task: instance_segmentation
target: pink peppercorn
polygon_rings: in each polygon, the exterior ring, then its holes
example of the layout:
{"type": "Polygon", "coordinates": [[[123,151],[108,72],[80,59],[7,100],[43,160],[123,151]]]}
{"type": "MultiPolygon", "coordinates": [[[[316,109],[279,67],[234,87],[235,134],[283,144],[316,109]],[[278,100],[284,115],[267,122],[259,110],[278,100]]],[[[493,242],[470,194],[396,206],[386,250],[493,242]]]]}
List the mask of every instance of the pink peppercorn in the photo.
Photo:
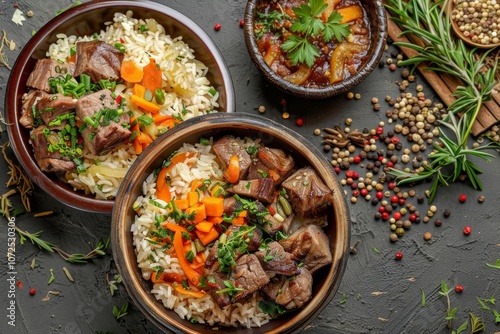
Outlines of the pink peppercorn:
{"type": "Polygon", "coordinates": [[[455,288],[455,292],[460,293],[462,293],[464,291],[464,287],[461,285],[456,285],[455,288]]]}
{"type": "Polygon", "coordinates": [[[467,197],[465,194],[461,194],[459,197],[459,202],[463,203],[466,202],[467,198],[467,197]]]}
{"type": "Polygon", "coordinates": [[[470,226],[466,226],[463,230],[464,235],[468,236],[468,234],[469,236],[471,232],[471,228],[470,226]]]}
{"type": "Polygon", "coordinates": [[[221,28],[221,24],[218,23],[214,25],[214,29],[215,31],[219,31],[221,28]]]}
{"type": "Polygon", "coordinates": [[[403,256],[404,255],[400,252],[397,252],[395,255],[395,260],[399,260],[398,261],[402,260],[403,256]]]}

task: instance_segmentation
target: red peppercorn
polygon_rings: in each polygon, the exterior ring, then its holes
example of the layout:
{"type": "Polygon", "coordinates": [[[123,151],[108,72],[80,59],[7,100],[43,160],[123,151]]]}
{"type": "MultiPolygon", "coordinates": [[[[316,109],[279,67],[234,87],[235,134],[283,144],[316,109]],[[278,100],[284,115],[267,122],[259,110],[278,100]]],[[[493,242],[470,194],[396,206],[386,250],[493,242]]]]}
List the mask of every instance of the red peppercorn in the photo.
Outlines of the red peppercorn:
{"type": "Polygon", "coordinates": [[[395,183],[393,182],[389,182],[388,184],[388,188],[391,190],[395,188],[395,183]]]}
{"type": "Polygon", "coordinates": [[[395,260],[399,260],[398,261],[402,260],[403,256],[404,255],[400,252],[397,252],[395,255],[395,260]]]}
{"type": "Polygon", "coordinates": [[[390,140],[392,144],[396,145],[397,144],[401,141],[400,140],[398,137],[392,136],[390,140]]]}
{"type": "Polygon", "coordinates": [[[353,190],[352,194],[354,197],[358,197],[360,193],[359,190],[353,190]]]}
{"type": "Polygon", "coordinates": [[[335,169],[334,170],[336,174],[340,174],[341,169],[339,169],[341,168],[337,166],[333,168],[335,169]]]}
{"type": "Polygon", "coordinates": [[[377,199],[381,200],[384,196],[383,192],[379,191],[377,191],[375,195],[377,199]]]}
{"type": "Polygon", "coordinates": [[[464,194],[461,194],[459,197],[459,201],[462,203],[466,202],[467,198],[468,197],[464,194]]]}
{"type": "Polygon", "coordinates": [[[414,214],[410,214],[409,219],[411,222],[415,222],[417,220],[417,216],[414,214]]]}
{"type": "Polygon", "coordinates": [[[461,285],[456,285],[455,288],[455,292],[460,293],[462,293],[464,291],[464,287],[461,285]]]}
{"type": "Polygon", "coordinates": [[[380,206],[378,210],[380,213],[384,213],[386,210],[384,206],[380,206]]]}
{"type": "Polygon", "coordinates": [[[359,179],[359,173],[357,172],[353,172],[352,178],[355,180],[359,179]]]}
{"type": "Polygon", "coordinates": [[[382,162],[382,161],[384,158],[384,156],[378,156],[378,161],[382,162]]]}
{"type": "Polygon", "coordinates": [[[388,162],[387,160],[387,164],[386,162],[387,167],[393,167],[394,165],[394,163],[393,162],[389,160],[388,162]]]}
{"type": "Polygon", "coordinates": [[[347,170],[345,173],[346,178],[351,178],[353,177],[353,173],[355,173],[351,170],[347,170]]]}
{"type": "Polygon", "coordinates": [[[302,118],[298,118],[297,120],[296,118],[296,125],[300,127],[303,126],[304,122],[302,118]]]}
{"type": "Polygon", "coordinates": [[[29,293],[32,297],[33,296],[36,294],[36,289],[34,288],[30,288],[29,293]]]}
{"type": "Polygon", "coordinates": [[[368,195],[369,192],[368,191],[366,188],[364,188],[360,190],[360,194],[364,197],[368,195]]]}
{"type": "Polygon", "coordinates": [[[244,22],[245,24],[244,20],[240,20],[239,23],[240,27],[243,28],[244,26],[244,22]]]}
{"type": "Polygon", "coordinates": [[[399,205],[401,206],[405,205],[405,199],[403,198],[399,198],[398,201],[399,205]]]}
{"type": "Polygon", "coordinates": [[[361,162],[361,157],[359,156],[355,156],[353,159],[353,163],[358,164],[361,162]]]}
{"type": "Polygon", "coordinates": [[[395,212],[393,216],[393,217],[396,221],[401,219],[402,216],[400,212],[395,212]]]}
{"type": "Polygon", "coordinates": [[[471,232],[471,228],[470,226],[466,226],[463,230],[464,235],[468,236],[471,232]]]}
{"type": "Polygon", "coordinates": [[[398,196],[394,195],[390,198],[391,203],[397,203],[399,200],[398,196]]]}
{"type": "Polygon", "coordinates": [[[23,288],[23,285],[21,281],[19,280],[17,280],[16,284],[19,288],[23,288]]]}
{"type": "Polygon", "coordinates": [[[376,128],[376,134],[379,135],[383,134],[384,130],[383,127],[380,126],[376,128]]]}
{"type": "Polygon", "coordinates": [[[383,212],[381,217],[383,217],[381,218],[385,221],[389,219],[389,213],[387,212],[383,212]]]}
{"type": "Polygon", "coordinates": [[[221,28],[221,24],[218,23],[214,25],[214,29],[215,31],[219,31],[221,28]]]}

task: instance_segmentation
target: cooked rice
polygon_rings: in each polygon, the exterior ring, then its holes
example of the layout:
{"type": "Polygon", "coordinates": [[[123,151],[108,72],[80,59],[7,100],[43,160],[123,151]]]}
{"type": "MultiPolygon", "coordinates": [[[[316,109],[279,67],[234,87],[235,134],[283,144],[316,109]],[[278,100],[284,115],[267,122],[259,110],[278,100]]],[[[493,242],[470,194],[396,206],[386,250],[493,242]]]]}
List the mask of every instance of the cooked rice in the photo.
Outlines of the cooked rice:
{"type": "MultiPolygon", "coordinates": [[[[208,69],[203,63],[195,59],[194,52],[187,44],[182,41],[182,35],[174,38],[165,33],[165,28],[152,19],[145,20],[133,18],[133,12],[128,10],[126,14],[120,13],[115,13],[113,21],[105,23],[105,29],[91,36],[78,36],[61,34],[57,35],[58,40],[49,47],[47,57],[65,63],[71,56],[70,50],[80,41],[90,41],[96,39],[106,42],[110,44],[121,43],[125,48],[124,60],[133,60],[138,66],[143,67],[149,63],[149,58],[153,58],[163,72],[162,78],[172,88],[172,92],[165,92],[165,101],[160,110],[160,114],[180,117],[184,120],[206,113],[215,112],[219,106],[217,102],[219,93],[214,90],[206,76],[208,69]],[[142,33],[140,29],[142,25],[147,26],[148,30],[142,33]]],[[[67,182],[76,189],[82,190],[88,194],[93,193],[98,199],[111,199],[115,197],[119,185],[123,178],[104,176],[99,177],[91,173],[79,174],[75,172],[66,174],[67,182]]],[[[130,145],[124,145],[118,149],[121,153],[114,152],[102,157],[98,157],[99,161],[105,161],[110,168],[128,168],[137,158],[130,145]]],[[[115,91],[127,101],[132,94],[131,87],[118,87],[115,91]]],[[[136,114],[143,113],[130,103],[125,106],[125,110],[131,110],[136,114]]],[[[95,159],[85,159],[84,164],[87,167],[95,164],[95,159]]]]}
{"type": "MultiPolygon", "coordinates": [[[[257,292],[244,302],[232,304],[222,310],[208,293],[201,298],[189,298],[177,292],[168,283],[156,283],[151,291],[155,296],[157,300],[161,301],[166,308],[174,310],[181,318],[189,320],[193,319],[202,324],[206,324],[210,326],[231,326],[256,327],[261,326],[269,321],[270,317],[261,311],[257,304],[264,298],[257,292]]],[[[138,265],[141,269],[144,280],[150,279],[153,269],[158,266],[164,267],[164,272],[184,275],[176,257],[172,258],[161,249],[162,245],[149,243],[147,237],[150,231],[155,228],[154,221],[154,213],[167,214],[166,210],[150,204],[150,199],[157,201],[155,193],[155,176],[151,173],[143,184],[143,195],[137,198],[136,203],[140,203],[140,208],[131,229],[138,265]]],[[[188,161],[176,164],[169,175],[172,181],[172,196],[179,198],[185,198],[189,189],[187,188],[192,180],[199,179],[223,180],[223,172],[218,163],[216,157],[211,151],[211,145],[206,146],[199,144],[194,145],[186,144],[178,151],[199,152],[199,157],[193,158],[196,162],[189,168],[188,161]]],[[[246,139],[240,141],[242,145],[249,146],[257,144],[257,142],[246,139]]]]}

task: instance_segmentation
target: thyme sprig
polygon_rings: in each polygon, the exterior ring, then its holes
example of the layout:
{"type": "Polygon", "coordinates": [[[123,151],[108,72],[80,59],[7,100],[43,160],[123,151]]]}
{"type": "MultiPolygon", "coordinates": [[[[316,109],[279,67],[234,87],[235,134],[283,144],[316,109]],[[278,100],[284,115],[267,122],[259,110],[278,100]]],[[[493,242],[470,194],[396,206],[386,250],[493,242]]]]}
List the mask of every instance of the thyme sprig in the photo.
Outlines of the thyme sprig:
{"type": "Polygon", "coordinates": [[[434,181],[429,193],[429,203],[433,200],[440,186],[446,186],[458,179],[461,173],[466,173],[475,189],[483,189],[478,176],[482,171],[468,159],[474,156],[487,160],[493,156],[480,150],[499,148],[496,144],[488,145],[478,148],[469,149],[467,145],[473,125],[484,102],[491,100],[491,95],[496,84],[495,75],[497,68],[497,61],[493,67],[487,68],[485,64],[486,58],[491,51],[484,52],[482,56],[476,59],[475,54],[476,49],[468,50],[463,41],[453,36],[451,30],[451,25],[448,15],[444,10],[446,0],[411,0],[407,1],[399,0],[388,0],[386,6],[392,14],[390,18],[402,28],[402,34],[411,34],[420,40],[422,44],[397,42],[397,46],[411,48],[419,53],[415,56],[402,62],[402,66],[410,65],[416,68],[420,63],[425,63],[429,66],[425,69],[448,74],[462,80],[465,85],[457,87],[453,94],[457,98],[448,108],[451,112],[446,120],[440,124],[452,129],[456,138],[451,138],[442,133],[440,143],[434,144],[435,151],[429,156],[433,161],[430,165],[424,166],[425,170],[418,173],[399,172],[393,169],[392,173],[398,177],[400,183],[410,183],[434,177],[434,181]],[[452,114],[463,114],[462,118],[458,125],[452,114]],[[453,173],[447,174],[443,171],[449,167],[453,173]]]}

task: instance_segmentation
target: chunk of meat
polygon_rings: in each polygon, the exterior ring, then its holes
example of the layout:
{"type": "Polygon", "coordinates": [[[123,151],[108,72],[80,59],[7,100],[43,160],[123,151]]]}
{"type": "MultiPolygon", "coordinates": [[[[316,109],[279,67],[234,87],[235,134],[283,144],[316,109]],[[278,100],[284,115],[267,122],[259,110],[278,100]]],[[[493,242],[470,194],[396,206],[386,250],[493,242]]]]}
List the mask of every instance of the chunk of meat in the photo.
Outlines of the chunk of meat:
{"type": "MultiPolygon", "coordinates": [[[[60,152],[56,150],[53,152],[49,152],[48,148],[49,142],[44,132],[47,127],[42,125],[36,128],[32,133],[30,137],[34,150],[35,158],[39,166],[43,171],[48,172],[59,172],[68,171],[73,169],[77,166],[73,161],[69,160],[69,158],[61,156],[60,152]]],[[[52,132],[50,135],[58,137],[56,133],[52,132]]]]}
{"type": "MultiPolygon", "coordinates": [[[[102,116],[99,120],[93,120],[99,123],[97,128],[89,125],[83,130],[82,135],[84,141],[84,145],[92,155],[105,155],[113,149],[121,144],[130,137],[131,131],[123,124],[129,124],[130,118],[127,113],[123,113],[115,120],[110,120],[108,124],[104,123],[102,116]]],[[[97,117],[93,115],[99,115],[100,111],[103,111],[102,115],[104,116],[107,111],[116,110],[118,106],[115,101],[110,90],[107,89],[79,98],[76,107],[76,113],[82,121],[87,117],[97,117]]]]}
{"type": "Polygon", "coordinates": [[[257,159],[253,159],[253,160],[249,168],[247,178],[251,180],[254,179],[267,178],[271,177],[269,175],[269,168],[268,168],[264,165],[257,159]]]}
{"type": "Polygon", "coordinates": [[[267,276],[258,259],[254,254],[243,254],[236,262],[236,267],[232,275],[235,287],[240,289],[242,289],[232,296],[231,302],[233,303],[249,296],[269,283],[269,277],[267,276]]]}
{"type": "Polygon", "coordinates": [[[77,100],[62,94],[49,94],[43,93],[40,97],[38,101],[35,106],[37,113],[41,118],[46,125],[50,127],[51,125],[50,123],[56,119],[57,117],[75,109],[77,102],[77,100]]]}
{"type": "Polygon", "coordinates": [[[225,280],[229,280],[226,274],[222,273],[218,271],[218,263],[217,261],[213,267],[205,271],[207,279],[210,283],[208,284],[209,288],[209,292],[213,299],[218,304],[221,309],[231,304],[231,299],[228,293],[219,291],[227,288],[224,283],[225,280]]]}
{"type": "Polygon", "coordinates": [[[285,177],[292,170],[294,166],[294,160],[291,156],[286,154],[283,150],[274,148],[263,147],[259,147],[257,154],[257,157],[260,162],[271,171],[277,172],[279,178],[275,179],[276,177],[271,176],[275,182],[280,182],[281,178],[285,177]]]}
{"type": "Polygon", "coordinates": [[[313,279],[311,273],[306,269],[302,267],[298,267],[298,274],[291,279],[286,279],[278,295],[275,300],[276,303],[283,306],[287,309],[292,309],[299,308],[303,306],[311,299],[312,295],[312,289],[313,279]]]}
{"type": "Polygon", "coordinates": [[[308,269],[312,273],[324,266],[330,264],[332,261],[332,256],[328,238],[321,228],[313,224],[309,224],[301,227],[288,237],[288,238],[280,240],[279,243],[283,246],[284,250],[292,254],[295,260],[303,263],[304,268],[308,269]]]}
{"type": "Polygon", "coordinates": [[[268,298],[274,301],[278,296],[282,290],[282,288],[287,278],[286,276],[282,275],[277,275],[272,278],[271,278],[269,283],[261,289],[268,298]]]}
{"type": "Polygon", "coordinates": [[[287,194],[297,216],[303,218],[317,218],[326,214],[333,199],[332,190],[327,187],[320,178],[312,167],[308,166],[298,170],[282,183],[282,187],[286,190],[287,194]]]}
{"type": "Polygon", "coordinates": [[[274,184],[272,180],[267,178],[262,179],[246,180],[241,180],[236,183],[231,187],[225,190],[230,193],[252,198],[266,203],[270,203],[274,200],[275,191],[274,184]]]}
{"type": "Polygon", "coordinates": [[[75,65],[72,63],[63,64],[49,58],[47,58],[38,60],[33,71],[30,74],[26,83],[27,86],[33,88],[38,89],[44,91],[48,93],[51,92],[49,81],[50,78],[60,76],[66,76],[67,74],[74,75],[75,65]]]}
{"type": "Polygon", "coordinates": [[[220,160],[224,163],[225,167],[229,166],[229,161],[232,156],[238,156],[240,164],[240,172],[239,179],[245,179],[252,160],[246,149],[241,146],[233,137],[229,136],[224,136],[216,141],[213,145],[213,149],[220,160]]]}
{"type": "Polygon", "coordinates": [[[37,89],[32,89],[27,93],[23,95],[22,100],[22,115],[19,120],[19,123],[28,129],[32,129],[34,127],[34,113],[32,107],[36,104],[39,99],[45,92],[37,89]]]}
{"type": "Polygon", "coordinates": [[[272,272],[285,275],[290,276],[294,275],[297,271],[298,265],[293,259],[293,255],[285,251],[283,247],[277,242],[273,241],[264,249],[262,249],[255,253],[261,264],[263,268],[267,272],[272,272]]]}
{"type": "Polygon", "coordinates": [[[223,203],[224,209],[224,213],[226,216],[230,216],[237,212],[239,212],[244,209],[243,208],[243,204],[239,201],[233,196],[225,198],[224,199],[223,203]]]}
{"type": "Polygon", "coordinates": [[[213,245],[210,249],[208,254],[205,260],[205,265],[204,263],[205,268],[209,269],[212,268],[212,267],[218,259],[218,246],[219,242],[220,241],[216,240],[213,245]]]}
{"type": "Polygon", "coordinates": [[[84,42],[78,42],[76,45],[76,61],[75,76],[78,76],[83,73],[89,75],[92,82],[97,83],[101,80],[107,80],[115,81],[120,78],[120,69],[124,56],[118,49],[102,41],[88,41],[84,42]]]}

